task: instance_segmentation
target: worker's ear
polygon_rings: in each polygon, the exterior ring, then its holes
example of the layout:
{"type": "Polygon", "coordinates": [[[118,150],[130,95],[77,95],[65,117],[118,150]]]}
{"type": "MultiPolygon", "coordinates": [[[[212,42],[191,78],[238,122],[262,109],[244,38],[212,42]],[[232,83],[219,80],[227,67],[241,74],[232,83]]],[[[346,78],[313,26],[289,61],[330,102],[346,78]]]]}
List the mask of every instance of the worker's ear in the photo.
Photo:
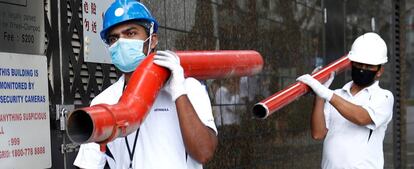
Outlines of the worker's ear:
{"type": "Polygon", "coordinates": [[[375,79],[379,79],[382,75],[384,72],[384,65],[381,65],[380,70],[376,73],[375,78],[375,79]]]}
{"type": "Polygon", "coordinates": [[[158,44],[158,35],[155,33],[154,33],[150,36],[152,36],[151,41],[151,47],[150,45],[151,50],[155,49],[158,44]]]}

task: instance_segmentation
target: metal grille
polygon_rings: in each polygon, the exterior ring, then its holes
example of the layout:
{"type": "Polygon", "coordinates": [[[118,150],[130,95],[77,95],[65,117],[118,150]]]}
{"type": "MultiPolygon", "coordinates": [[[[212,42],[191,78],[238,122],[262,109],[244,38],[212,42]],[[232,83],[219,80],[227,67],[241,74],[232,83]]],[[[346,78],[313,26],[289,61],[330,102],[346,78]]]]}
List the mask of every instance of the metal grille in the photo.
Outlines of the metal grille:
{"type": "Polygon", "coordinates": [[[108,64],[84,63],[83,58],[82,0],[44,0],[45,12],[45,29],[46,35],[45,55],[47,56],[49,77],[48,79],[50,107],[52,159],[53,163],[51,168],[74,168],[72,163],[76,154],[72,151],[76,149],[76,146],[70,144],[65,132],[60,129],[60,123],[57,119],[56,105],[73,105],[80,107],[89,105],[92,98],[113,83],[117,78],[117,74],[115,68],[108,64]],[[66,147],[72,147],[68,152],[66,147]]]}
{"type": "Polygon", "coordinates": [[[49,94],[49,98],[50,104],[57,104],[61,103],[61,82],[60,69],[59,36],[59,32],[58,25],[53,23],[58,23],[57,17],[50,17],[53,16],[57,16],[58,11],[50,8],[54,7],[55,1],[50,2],[46,0],[44,1],[45,11],[45,33],[46,38],[45,43],[45,54],[47,58],[47,64],[49,76],[48,81],[49,94]]]}
{"type": "Polygon", "coordinates": [[[402,131],[402,126],[401,99],[402,98],[401,85],[402,80],[401,75],[401,62],[400,39],[401,35],[400,24],[401,15],[400,17],[401,3],[399,0],[395,0],[393,3],[394,11],[393,20],[393,26],[394,30],[393,35],[394,35],[393,40],[394,44],[394,57],[395,65],[394,69],[395,89],[395,104],[393,117],[394,117],[393,125],[394,151],[394,168],[398,169],[402,168],[402,131]]]}
{"type": "Polygon", "coordinates": [[[62,49],[62,68],[64,100],[64,104],[75,104],[75,106],[89,106],[90,100],[114,82],[120,74],[111,64],[84,63],[83,46],[83,31],[82,4],[82,0],[67,0],[60,3],[61,11],[62,49]]]}
{"type": "Polygon", "coordinates": [[[65,132],[59,131],[59,124],[56,120],[56,110],[54,105],[61,104],[62,100],[61,83],[60,54],[60,47],[58,17],[59,13],[58,6],[58,1],[52,0],[44,0],[44,5],[45,37],[45,49],[44,53],[47,57],[48,79],[48,86],[50,109],[51,138],[52,160],[52,168],[64,168],[64,157],[60,150],[61,145],[64,141],[65,132]]]}

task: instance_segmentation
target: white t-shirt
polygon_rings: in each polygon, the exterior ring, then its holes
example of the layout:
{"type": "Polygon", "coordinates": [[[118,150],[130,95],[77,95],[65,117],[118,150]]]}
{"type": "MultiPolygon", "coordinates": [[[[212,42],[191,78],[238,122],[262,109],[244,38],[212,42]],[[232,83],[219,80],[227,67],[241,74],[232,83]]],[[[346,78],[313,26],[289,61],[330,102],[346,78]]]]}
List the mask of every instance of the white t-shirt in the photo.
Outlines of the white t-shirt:
{"type": "MultiPolygon", "coordinates": [[[[186,153],[179,125],[177,113],[175,105],[170,96],[163,88],[159,94],[146,118],[140,126],[139,133],[133,158],[132,168],[137,169],[201,169],[202,165],[194,160],[186,153]]],[[[107,144],[108,147],[114,158],[114,159],[99,151],[99,145],[95,143],[82,144],[74,163],[77,167],[90,169],[103,168],[107,159],[111,168],[116,169],[128,169],[130,162],[130,158],[126,144],[125,138],[118,138],[107,144]]],[[[210,102],[205,86],[198,81],[192,78],[185,79],[185,85],[189,99],[202,122],[217,133],[217,130],[215,125],[210,102]]],[[[102,103],[111,104],[116,104],[122,94],[124,83],[123,75],[119,80],[93,99],[91,105],[102,103]]],[[[132,152],[136,131],[127,136],[130,149],[132,152]]]]}
{"type": "Polygon", "coordinates": [[[345,85],[342,89],[335,90],[335,94],[354,104],[359,105],[368,111],[373,123],[365,126],[361,126],[353,123],[344,118],[329,102],[325,102],[324,113],[325,114],[326,126],[328,130],[327,134],[324,140],[323,149],[322,169],[382,169],[384,164],[383,153],[383,142],[386,129],[388,124],[392,118],[394,97],[390,91],[380,88],[377,81],[370,86],[365,88],[353,96],[350,92],[350,89],[353,82],[351,81],[345,85]]]}

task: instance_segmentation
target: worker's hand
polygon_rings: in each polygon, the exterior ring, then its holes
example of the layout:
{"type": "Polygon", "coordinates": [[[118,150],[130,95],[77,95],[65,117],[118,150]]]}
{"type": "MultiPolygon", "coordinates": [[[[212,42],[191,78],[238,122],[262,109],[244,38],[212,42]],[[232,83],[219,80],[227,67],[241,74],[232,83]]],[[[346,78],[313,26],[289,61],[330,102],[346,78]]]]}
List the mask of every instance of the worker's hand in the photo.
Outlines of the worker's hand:
{"type": "MultiPolygon", "coordinates": [[[[334,70],[330,75],[329,79],[324,83],[322,84],[326,87],[329,88],[333,81],[336,74],[334,70]]],[[[322,69],[322,66],[319,66],[315,68],[312,72],[312,74],[313,74],[318,71],[322,69]]]]}
{"type": "Polygon", "coordinates": [[[172,100],[174,101],[180,96],[186,94],[186,91],[184,85],[184,79],[185,81],[184,74],[182,66],[181,68],[179,57],[173,52],[168,50],[166,51],[157,51],[155,56],[154,57],[154,63],[158,65],[169,69],[171,72],[170,78],[166,84],[166,89],[170,94],[172,96],[172,100]]]}
{"type": "Polygon", "coordinates": [[[297,81],[299,81],[307,85],[320,97],[328,101],[332,98],[333,94],[333,91],[328,88],[327,87],[323,85],[318,81],[308,74],[304,74],[306,75],[303,75],[298,78],[297,77],[297,81]]]}

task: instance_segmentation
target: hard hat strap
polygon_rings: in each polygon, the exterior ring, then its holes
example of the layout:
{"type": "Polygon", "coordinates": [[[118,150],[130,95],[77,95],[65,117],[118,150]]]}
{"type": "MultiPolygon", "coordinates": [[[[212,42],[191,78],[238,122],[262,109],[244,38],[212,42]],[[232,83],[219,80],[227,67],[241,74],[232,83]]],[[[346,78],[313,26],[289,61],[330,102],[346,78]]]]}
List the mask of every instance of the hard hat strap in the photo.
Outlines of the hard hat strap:
{"type": "Polygon", "coordinates": [[[153,31],[154,27],[153,29],[154,25],[154,22],[151,22],[151,24],[149,36],[149,41],[148,45],[147,56],[150,54],[151,50],[152,37],[153,31]]]}

